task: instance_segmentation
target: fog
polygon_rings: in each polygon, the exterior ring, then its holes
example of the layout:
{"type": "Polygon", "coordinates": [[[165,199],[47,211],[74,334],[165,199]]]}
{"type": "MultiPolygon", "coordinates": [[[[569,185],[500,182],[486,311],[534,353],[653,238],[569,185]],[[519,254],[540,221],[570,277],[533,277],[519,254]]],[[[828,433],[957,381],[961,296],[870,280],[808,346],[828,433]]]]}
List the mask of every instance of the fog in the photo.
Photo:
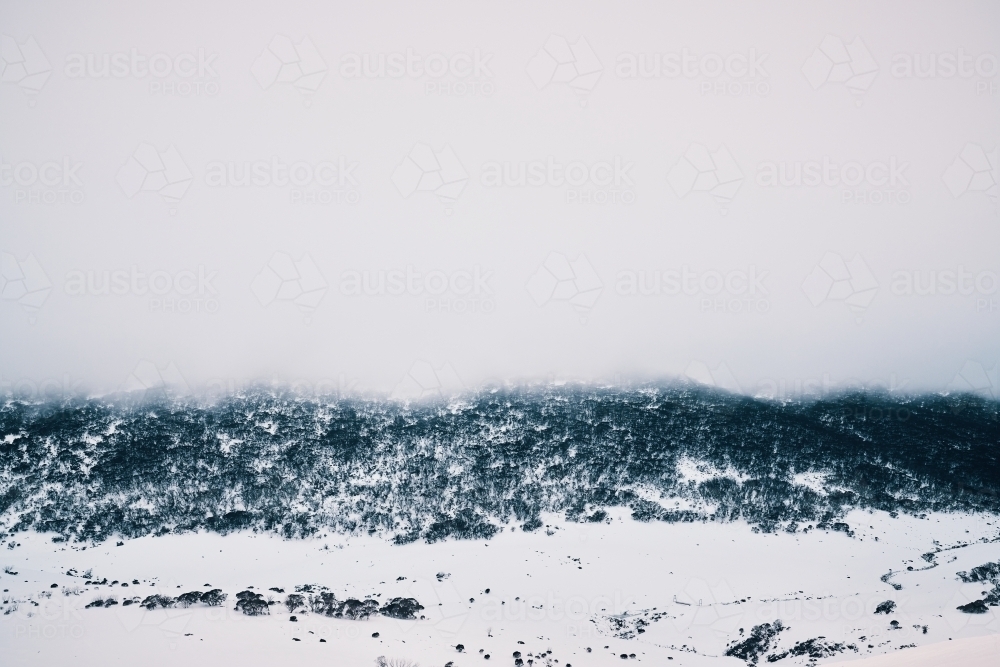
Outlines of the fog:
{"type": "Polygon", "coordinates": [[[435,393],[499,382],[577,381],[614,384],[684,378],[749,394],[785,397],[860,385],[902,391],[969,391],[1000,397],[1000,217],[1000,6],[991,2],[751,2],[339,3],[53,2],[4,1],[0,13],[0,109],[0,394],[55,395],[167,386],[172,391],[235,391],[257,381],[341,392],[435,393]]]}

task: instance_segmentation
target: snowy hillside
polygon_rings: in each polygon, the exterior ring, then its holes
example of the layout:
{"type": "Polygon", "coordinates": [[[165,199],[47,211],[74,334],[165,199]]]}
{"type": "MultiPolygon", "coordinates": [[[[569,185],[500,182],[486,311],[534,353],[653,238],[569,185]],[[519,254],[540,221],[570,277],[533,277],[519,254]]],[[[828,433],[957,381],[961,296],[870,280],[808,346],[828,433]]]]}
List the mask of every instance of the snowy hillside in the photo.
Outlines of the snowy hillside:
{"type": "Polygon", "coordinates": [[[537,530],[542,512],[561,513],[570,521],[602,521],[610,507],[626,507],[637,521],[746,521],[761,531],[855,530],[843,517],[852,508],[919,514],[939,510],[1000,512],[997,403],[970,396],[897,397],[875,394],[850,394],[815,402],[782,404],[686,387],[621,391],[566,388],[481,392],[452,400],[408,405],[364,399],[321,401],[259,391],[213,403],[163,399],[139,403],[95,399],[54,405],[7,402],[0,411],[0,535],[29,529],[54,532],[67,539],[104,539],[205,529],[219,533],[250,528],[291,537],[329,531],[345,534],[376,534],[400,543],[458,538],[489,538],[506,524],[537,530]]]}
{"type": "Polygon", "coordinates": [[[1000,632],[1000,480],[996,403],[968,396],[899,397],[858,393],[805,403],[778,403],[679,386],[620,391],[560,387],[484,392],[442,401],[404,404],[374,399],[319,400],[259,391],[221,401],[96,399],[53,405],[9,401],[0,409],[0,520],[2,524],[0,637],[15,662],[106,664],[108,645],[120,664],[270,664],[291,659],[297,664],[467,666],[487,661],[515,667],[586,667],[632,661],[658,665],[809,665],[880,656],[943,656],[979,667],[985,639],[1000,632]]]}

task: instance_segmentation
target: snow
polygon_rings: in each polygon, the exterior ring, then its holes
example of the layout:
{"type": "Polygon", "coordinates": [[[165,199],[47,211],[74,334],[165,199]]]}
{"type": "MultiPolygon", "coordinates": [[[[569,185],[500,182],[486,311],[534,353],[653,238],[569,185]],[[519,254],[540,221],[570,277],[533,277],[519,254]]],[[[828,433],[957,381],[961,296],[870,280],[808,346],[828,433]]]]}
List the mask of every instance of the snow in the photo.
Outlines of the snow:
{"type": "Polygon", "coordinates": [[[826,495],[826,481],[827,475],[822,473],[811,472],[799,473],[793,476],[792,481],[793,484],[803,486],[821,495],[826,495]]]}
{"type": "Polygon", "coordinates": [[[962,665],[966,667],[975,667],[979,665],[995,665],[1000,655],[1000,635],[989,635],[933,644],[923,647],[918,647],[901,652],[872,658],[863,662],[835,663],[838,665],[856,667],[940,667],[944,665],[962,665]]]}
{"type": "Polygon", "coordinates": [[[697,484],[712,479],[726,477],[742,482],[748,480],[748,476],[732,468],[722,469],[703,461],[699,461],[683,456],[678,459],[677,470],[682,483],[692,483],[697,484]]]}
{"type": "MultiPolygon", "coordinates": [[[[0,561],[18,575],[0,574],[6,611],[17,601],[17,610],[0,617],[0,648],[5,664],[221,664],[374,665],[377,656],[408,658],[426,667],[453,662],[455,667],[481,664],[488,653],[492,664],[512,665],[514,650],[559,660],[558,667],[618,664],[621,654],[636,654],[635,662],[658,665],[745,665],[744,661],[722,656],[728,644],[757,625],[779,619],[789,628],[777,637],[780,649],[817,636],[859,647],[815,661],[818,665],[874,656],[871,667],[905,664],[892,660],[931,655],[942,665],[958,661],[965,667],[994,664],[1000,614],[967,615],[954,608],[981,596],[982,583],[964,584],[954,574],[1000,558],[997,518],[984,515],[930,514],[926,519],[856,511],[846,517],[856,537],[837,532],[759,534],[744,524],[634,522],[622,511],[611,511],[609,523],[569,523],[556,516],[543,516],[547,528],[531,533],[508,529],[489,541],[449,541],[398,546],[376,537],[321,536],[293,541],[256,533],[167,535],[89,545],[52,542],[50,535],[19,533],[14,538],[20,546],[0,552],[0,561]],[[273,606],[269,617],[247,617],[233,610],[235,594],[249,586],[281,603],[286,595],[267,591],[306,583],[327,585],[338,597],[414,597],[424,605],[424,620],[406,621],[377,616],[363,622],[300,613],[294,624],[283,605],[273,606]],[[230,595],[222,608],[193,607],[148,611],[138,606],[84,609],[97,596],[178,595],[189,590],[207,590],[205,583],[230,595]],[[106,579],[141,583],[127,588],[85,585],[83,578],[66,575],[70,568],[106,579]],[[875,606],[888,599],[898,604],[891,615],[874,614],[875,606]],[[891,570],[899,591],[879,580],[891,570]],[[936,551],[934,568],[920,555],[936,551]]],[[[807,664],[808,656],[789,656],[773,665],[807,664]]]]}

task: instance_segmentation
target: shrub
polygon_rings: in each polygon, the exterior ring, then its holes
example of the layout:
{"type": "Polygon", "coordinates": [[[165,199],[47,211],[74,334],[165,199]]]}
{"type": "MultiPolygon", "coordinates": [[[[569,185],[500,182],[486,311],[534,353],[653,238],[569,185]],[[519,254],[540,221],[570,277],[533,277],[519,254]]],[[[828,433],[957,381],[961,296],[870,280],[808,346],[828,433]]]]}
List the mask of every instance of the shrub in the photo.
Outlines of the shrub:
{"type": "Polygon", "coordinates": [[[786,629],[780,620],[776,620],[772,623],[766,623],[753,627],[749,636],[741,642],[733,644],[725,651],[724,655],[741,659],[750,664],[756,665],[759,657],[768,651],[772,643],[780,632],[786,629]]]}
{"type": "Polygon", "coordinates": [[[237,594],[237,600],[236,609],[249,616],[256,616],[269,614],[269,610],[268,605],[261,594],[246,590],[237,594]]]}
{"type": "Polygon", "coordinates": [[[968,583],[987,581],[994,583],[1000,582],[1000,562],[991,562],[975,567],[969,572],[964,571],[956,573],[963,582],[968,583]]]}
{"type": "Polygon", "coordinates": [[[532,532],[542,527],[543,523],[541,518],[536,516],[526,521],[522,526],[522,530],[526,532],[532,532]]]}
{"type": "Polygon", "coordinates": [[[171,607],[177,602],[174,598],[158,594],[147,596],[140,604],[140,606],[152,611],[158,607],[164,608],[171,607]]]}
{"type": "Polygon", "coordinates": [[[975,614],[984,614],[988,612],[988,606],[984,600],[976,600],[967,604],[957,607],[958,610],[964,613],[975,614]]]}
{"type": "Polygon", "coordinates": [[[379,610],[381,614],[392,618],[403,619],[415,619],[417,613],[425,608],[412,598],[403,598],[397,597],[389,601],[379,610]]]}
{"type": "Polygon", "coordinates": [[[896,607],[896,603],[891,600],[887,600],[877,605],[874,613],[879,614],[890,614],[894,611],[896,607]]]}
{"type": "Polygon", "coordinates": [[[207,592],[206,592],[201,595],[201,602],[209,606],[219,606],[227,599],[227,595],[219,589],[213,589],[207,592]]]}
{"type": "Polygon", "coordinates": [[[297,609],[305,606],[306,602],[304,596],[300,594],[289,594],[285,601],[285,605],[290,613],[293,612],[297,609]]]}
{"type": "Polygon", "coordinates": [[[356,620],[364,620],[377,613],[379,609],[378,604],[375,600],[369,599],[362,601],[354,599],[348,599],[344,604],[341,612],[344,618],[356,620]]]}
{"type": "Polygon", "coordinates": [[[100,597],[95,599],[91,602],[84,607],[86,608],[97,608],[114,606],[119,604],[118,600],[113,596],[106,599],[100,597]]]}
{"type": "Polygon", "coordinates": [[[198,591],[190,591],[192,592],[185,593],[179,596],[176,601],[183,607],[187,607],[193,604],[200,602],[202,598],[202,593],[198,591]]]}
{"type": "Polygon", "coordinates": [[[322,592],[317,595],[309,596],[311,610],[315,613],[333,617],[337,617],[341,612],[344,603],[337,600],[334,594],[329,592],[322,592]]]}

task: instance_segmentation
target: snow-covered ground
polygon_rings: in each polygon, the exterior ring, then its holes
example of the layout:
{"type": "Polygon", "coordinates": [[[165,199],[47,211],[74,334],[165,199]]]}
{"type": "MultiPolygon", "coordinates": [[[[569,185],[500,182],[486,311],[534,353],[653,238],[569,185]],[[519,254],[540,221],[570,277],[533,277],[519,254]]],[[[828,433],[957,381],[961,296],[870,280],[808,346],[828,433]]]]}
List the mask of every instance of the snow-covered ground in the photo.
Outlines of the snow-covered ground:
{"type": "Polygon", "coordinates": [[[527,664],[587,667],[632,660],[658,665],[744,665],[745,661],[723,655],[728,645],[747,639],[755,626],[780,620],[785,629],[777,633],[767,654],[777,655],[802,645],[825,657],[811,659],[805,648],[774,662],[779,665],[833,663],[886,654],[871,665],[896,665],[905,656],[931,656],[926,664],[996,665],[1000,616],[996,606],[984,614],[964,614],[955,608],[981,597],[990,584],[961,582],[956,573],[1000,558],[1000,533],[996,516],[935,514],[925,519],[855,511],[846,518],[854,537],[842,532],[757,533],[745,524],[635,523],[626,512],[611,512],[605,523],[568,523],[555,516],[544,517],[548,526],[530,534],[509,527],[490,541],[449,541],[398,546],[378,538],[329,535],[299,541],[252,533],[167,535],[91,545],[56,542],[47,534],[15,534],[15,547],[0,552],[4,615],[0,615],[0,653],[3,665],[218,664],[375,665],[378,657],[409,659],[425,667],[436,665],[514,664],[516,651],[527,664]],[[294,623],[283,603],[297,585],[325,585],[341,599],[414,597],[424,606],[421,620],[400,620],[377,615],[361,622],[299,612],[294,623]],[[84,608],[95,599],[114,595],[119,601],[159,593],[171,596],[218,587],[229,596],[221,607],[191,606],[149,611],[138,605],[84,608]],[[234,610],[237,592],[250,588],[276,600],[268,616],[248,617],[234,610]],[[875,613],[876,607],[889,599],[896,604],[890,614],[875,613]],[[84,584],[87,570],[91,581],[108,580],[106,585],[84,584]]]}

